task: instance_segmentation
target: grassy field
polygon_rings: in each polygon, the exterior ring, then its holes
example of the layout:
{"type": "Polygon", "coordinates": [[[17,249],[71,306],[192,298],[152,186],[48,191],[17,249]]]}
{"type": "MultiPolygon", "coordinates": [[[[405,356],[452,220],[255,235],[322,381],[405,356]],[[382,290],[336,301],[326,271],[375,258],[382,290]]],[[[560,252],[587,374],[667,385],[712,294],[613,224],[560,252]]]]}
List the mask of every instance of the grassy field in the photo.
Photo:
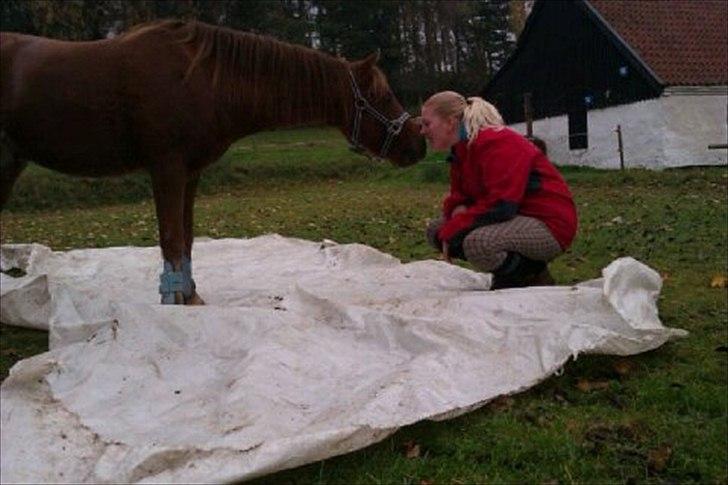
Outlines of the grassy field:
{"type": "MultiPolygon", "coordinates": [[[[462,417],[445,422],[424,422],[403,429],[382,442],[355,453],[267,477],[259,483],[394,483],[398,484],[541,483],[728,483],[727,393],[728,381],[728,292],[710,281],[726,275],[728,247],[727,169],[723,168],[696,168],[658,172],[631,170],[622,173],[566,168],[564,174],[574,193],[580,214],[580,233],[573,247],[552,265],[554,276],[562,285],[600,276],[600,270],[616,257],[630,255],[658,270],[665,280],[658,306],[664,325],[690,330],[690,336],[649,353],[627,358],[584,356],[566,366],[564,372],[521,394],[501,399],[462,417]]],[[[436,154],[408,169],[399,169],[349,153],[341,136],[325,128],[260,134],[239,142],[203,176],[196,208],[196,236],[247,237],[273,232],[288,236],[365,243],[407,261],[437,257],[424,243],[423,232],[427,219],[436,214],[446,187],[446,166],[436,154]]],[[[32,165],[20,179],[2,219],[2,243],[37,242],[58,249],[128,245],[157,245],[156,224],[148,179],[140,174],[118,179],[92,180],[64,177],[32,165]]],[[[47,349],[47,333],[0,325],[0,369],[3,379],[14,362],[47,349]]]]}

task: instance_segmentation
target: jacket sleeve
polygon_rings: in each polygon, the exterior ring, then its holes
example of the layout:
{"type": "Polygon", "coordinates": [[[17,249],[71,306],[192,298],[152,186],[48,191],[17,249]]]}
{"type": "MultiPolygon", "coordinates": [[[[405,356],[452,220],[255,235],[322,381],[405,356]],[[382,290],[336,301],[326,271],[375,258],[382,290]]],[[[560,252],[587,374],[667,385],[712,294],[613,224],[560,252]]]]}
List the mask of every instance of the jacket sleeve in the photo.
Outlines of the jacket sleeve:
{"type": "Polygon", "coordinates": [[[447,160],[450,165],[450,191],[442,202],[442,214],[445,218],[445,220],[450,219],[453,210],[458,206],[467,203],[468,197],[462,193],[461,185],[462,171],[462,164],[458,158],[454,148],[452,148],[447,158],[447,160]]]}
{"type": "Polygon", "coordinates": [[[472,156],[480,167],[481,183],[484,188],[483,195],[464,212],[448,220],[439,231],[438,236],[441,241],[448,242],[459,233],[467,234],[473,228],[508,220],[515,217],[525,193],[531,169],[533,150],[527,149],[521,144],[519,139],[509,136],[499,136],[484,143],[472,147],[472,156]]]}
{"type": "Polygon", "coordinates": [[[450,218],[453,210],[459,205],[465,204],[469,199],[461,192],[460,185],[460,175],[459,164],[452,163],[450,167],[450,190],[443,202],[443,215],[446,220],[450,218]]]}

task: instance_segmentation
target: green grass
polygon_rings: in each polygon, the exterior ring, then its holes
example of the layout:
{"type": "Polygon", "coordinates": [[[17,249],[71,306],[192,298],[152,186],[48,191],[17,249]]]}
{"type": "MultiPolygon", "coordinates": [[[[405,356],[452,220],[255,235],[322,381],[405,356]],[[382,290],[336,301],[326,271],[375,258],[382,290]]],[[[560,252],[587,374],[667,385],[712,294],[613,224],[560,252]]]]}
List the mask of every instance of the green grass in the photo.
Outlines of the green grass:
{"type": "MultiPolygon", "coordinates": [[[[551,266],[557,281],[564,284],[600,276],[600,269],[617,257],[631,255],[659,271],[665,280],[658,306],[664,324],[689,330],[690,336],[648,353],[623,359],[610,356],[583,356],[567,365],[564,372],[527,391],[447,422],[423,422],[403,429],[384,441],[357,452],[267,477],[259,483],[550,483],[728,483],[727,403],[728,371],[727,333],[728,295],[725,288],[710,288],[711,277],[726,274],[728,245],[727,172],[725,168],[697,168],[659,172],[631,170],[622,173],[564,167],[580,212],[580,233],[573,247],[551,266]],[[603,388],[584,393],[577,385],[581,380],[603,383],[603,388]],[[407,443],[419,445],[420,455],[408,458],[403,451],[407,443]]],[[[204,174],[197,203],[196,236],[249,237],[272,232],[295,237],[365,243],[407,261],[437,257],[425,244],[423,234],[427,219],[437,213],[447,185],[446,166],[436,154],[419,164],[402,170],[349,153],[341,136],[325,128],[259,134],[241,141],[204,174]]],[[[149,183],[142,174],[116,179],[89,180],[61,176],[33,166],[20,179],[2,219],[2,242],[37,242],[58,249],[123,245],[157,245],[156,227],[149,183]]],[[[14,361],[46,350],[46,333],[0,325],[0,371],[4,377],[14,361]]]]}

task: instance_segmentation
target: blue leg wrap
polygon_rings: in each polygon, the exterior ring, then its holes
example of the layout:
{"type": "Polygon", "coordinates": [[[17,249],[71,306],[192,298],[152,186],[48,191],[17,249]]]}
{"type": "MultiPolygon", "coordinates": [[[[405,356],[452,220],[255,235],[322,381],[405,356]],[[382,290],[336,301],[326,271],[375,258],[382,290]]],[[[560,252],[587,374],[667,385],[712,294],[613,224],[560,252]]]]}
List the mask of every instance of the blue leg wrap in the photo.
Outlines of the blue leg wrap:
{"type": "Polygon", "coordinates": [[[183,255],[182,266],[182,271],[186,276],[186,277],[190,282],[193,292],[196,288],[195,282],[192,278],[192,269],[191,260],[184,256],[183,255]]]}
{"type": "Polygon", "coordinates": [[[180,271],[173,271],[173,264],[164,260],[163,271],[160,275],[160,282],[159,291],[162,296],[161,301],[162,304],[175,304],[175,292],[182,292],[185,298],[191,297],[195,284],[192,277],[191,261],[183,256],[182,267],[180,271]]]}

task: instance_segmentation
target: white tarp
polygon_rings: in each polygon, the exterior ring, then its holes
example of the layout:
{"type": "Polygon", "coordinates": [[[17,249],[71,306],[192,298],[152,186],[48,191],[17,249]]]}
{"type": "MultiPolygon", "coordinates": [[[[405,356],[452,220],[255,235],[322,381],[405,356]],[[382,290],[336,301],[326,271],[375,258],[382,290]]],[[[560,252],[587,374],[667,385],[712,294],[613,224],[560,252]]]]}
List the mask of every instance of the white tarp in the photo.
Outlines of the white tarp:
{"type": "Polygon", "coordinates": [[[157,293],[160,249],[131,247],[54,252],[40,245],[3,245],[1,268],[19,267],[28,273],[20,279],[2,275],[1,320],[6,323],[49,329],[51,351],[16,363],[1,389],[0,479],[4,482],[179,482],[219,482],[245,479],[355,450],[385,438],[402,426],[426,419],[446,419],[473,409],[498,396],[522,391],[553,374],[571,357],[581,353],[633,354],[653,349],[686,332],[661,326],[655,305],[662,283],[658,273],[631,258],[618,259],[603,270],[603,278],[574,286],[487,291],[491,277],[434,260],[405,264],[370,247],[354,244],[319,243],[271,235],[251,239],[197,240],[193,257],[195,280],[207,307],[159,306],[157,293]]]}

